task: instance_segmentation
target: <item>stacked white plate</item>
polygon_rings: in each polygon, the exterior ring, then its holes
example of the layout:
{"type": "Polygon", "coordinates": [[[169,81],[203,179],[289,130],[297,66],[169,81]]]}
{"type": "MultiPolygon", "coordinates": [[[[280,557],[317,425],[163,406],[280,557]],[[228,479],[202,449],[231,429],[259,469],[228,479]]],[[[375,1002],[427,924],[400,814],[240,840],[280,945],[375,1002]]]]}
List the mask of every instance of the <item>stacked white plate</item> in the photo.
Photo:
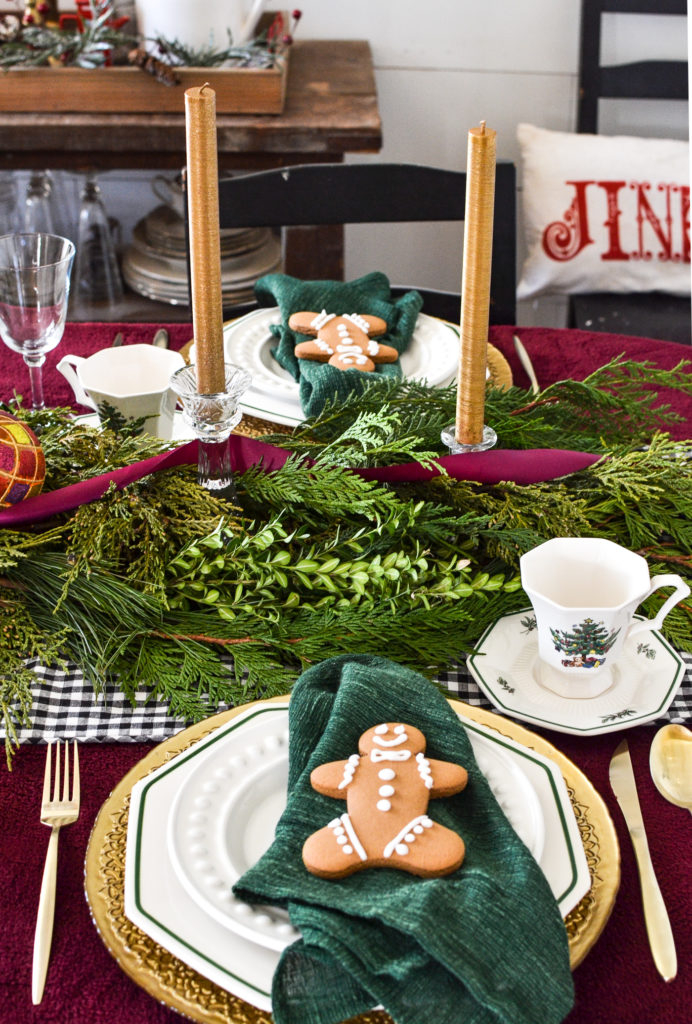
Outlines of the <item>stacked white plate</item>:
{"type": "MultiPolygon", "coordinates": [[[[295,426],[303,422],[304,416],[301,405],[299,385],[274,357],[272,351],[278,340],[271,332],[271,327],[281,322],[280,310],[276,307],[259,308],[225,324],[223,332],[226,362],[245,368],[251,375],[253,382],[241,398],[240,407],[244,414],[281,424],[295,426]]],[[[404,378],[410,380],[426,380],[430,386],[444,386],[456,378],[459,354],[458,330],[445,322],[420,313],[408,349],[401,355],[401,367],[404,378]]],[[[194,344],[188,354],[192,363],[196,359],[194,344]]]]}
{"type": "MultiPolygon", "coordinates": [[[[265,1011],[271,1008],[271,982],[281,951],[298,937],[285,912],[270,906],[251,906],[233,897],[232,885],[269,847],[286,798],[288,766],[288,703],[256,703],[135,784],[130,805],[125,870],[125,912],[131,921],[180,960],[229,991],[265,1011]]],[[[564,780],[558,767],[549,759],[473,721],[462,718],[479,765],[512,826],[541,866],[564,917],[588,891],[591,883],[582,841],[564,780]]]]}
{"type": "MultiPolygon", "coordinates": [[[[169,207],[162,204],[135,225],[131,244],[123,256],[122,273],[127,285],[138,293],[155,300],[176,305],[188,305],[189,299],[184,220],[169,207]]],[[[282,269],[281,243],[269,228],[224,229],[221,233],[221,273],[223,302],[226,307],[253,300],[255,281],[264,274],[282,269]]]]}

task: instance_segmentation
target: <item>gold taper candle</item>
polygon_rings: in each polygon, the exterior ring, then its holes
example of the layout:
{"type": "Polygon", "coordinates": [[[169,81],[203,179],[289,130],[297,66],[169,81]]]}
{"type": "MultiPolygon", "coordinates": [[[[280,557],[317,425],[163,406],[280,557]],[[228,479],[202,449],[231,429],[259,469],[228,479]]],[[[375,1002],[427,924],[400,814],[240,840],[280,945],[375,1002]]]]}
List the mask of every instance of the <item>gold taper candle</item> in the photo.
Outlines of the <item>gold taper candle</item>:
{"type": "Polygon", "coordinates": [[[222,393],[225,389],[222,294],[221,275],[215,92],[206,84],[200,87],[188,88],[185,94],[187,168],[187,187],[193,332],[196,356],[195,361],[198,394],[222,393]]]}
{"type": "Polygon", "coordinates": [[[461,444],[479,444],[483,438],[489,310],[496,157],[496,131],[487,129],[483,120],[479,127],[471,129],[468,134],[468,150],[461,297],[460,350],[456,419],[456,440],[461,444]]]}

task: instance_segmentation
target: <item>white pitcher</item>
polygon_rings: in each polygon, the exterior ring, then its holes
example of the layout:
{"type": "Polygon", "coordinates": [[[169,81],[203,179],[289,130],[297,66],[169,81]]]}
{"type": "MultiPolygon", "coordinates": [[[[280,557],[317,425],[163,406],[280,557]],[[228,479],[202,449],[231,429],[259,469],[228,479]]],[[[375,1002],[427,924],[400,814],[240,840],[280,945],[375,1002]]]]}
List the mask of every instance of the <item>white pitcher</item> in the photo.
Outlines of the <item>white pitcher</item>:
{"type": "Polygon", "coordinates": [[[70,354],[63,357],[57,364],[57,369],[71,384],[77,401],[96,411],[101,420],[109,420],[114,410],[123,421],[144,419],[142,431],[166,440],[172,438],[174,415],[177,398],[169,386],[170,375],[185,364],[181,353],[147,344],[134,344],[103,349],[86,358],[70,354]]]}
{"type": "Polygon", "coordinates": [[[216,0],[212,3],[199,0],[134,0],[139,34],[147,40],[147,49],[152,38],[160,36],[171,42],[175,40],[190,48],[201,49],[211,46],[218,51],[228,47],[228,30],[231,34],[232,45],[241,46],[251,38],[265,6],[265,0],[216,0]]]}

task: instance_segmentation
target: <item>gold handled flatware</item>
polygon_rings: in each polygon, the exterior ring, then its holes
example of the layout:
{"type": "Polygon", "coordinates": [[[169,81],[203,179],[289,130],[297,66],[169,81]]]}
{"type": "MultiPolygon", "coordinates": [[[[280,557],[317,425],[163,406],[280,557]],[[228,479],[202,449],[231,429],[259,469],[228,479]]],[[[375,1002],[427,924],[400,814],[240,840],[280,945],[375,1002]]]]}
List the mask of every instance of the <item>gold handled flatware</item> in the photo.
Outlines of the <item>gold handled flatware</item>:
{"type": "Polygon", "coordinates": [[[156,332],[153,338],[152,343],[155,347],[168,348],[169,344],[169,338],[168,331],[163,328],[159,328],[156,332]]]}
{"type": "Polygon", "coordinates": [[[515,334],[513,338],[515,350],[520,361],[531,383],[531,390],[534,395],[539,393],[540,389],[535,371],[532,362],[526,349],[519,337],[515,334]]]}
{"type": "Polygon", "coordinates": [[[32,976],[32,1001],[35,1006],[42,1000],[51,948],[56,894],[58,839],[60,828],[75,821],[78,817],[80,804],[80,786],[78,752],[75,740],[71,794],[70,789],[69,744],[65,743],[63,757],[64,762],[61,794],[60,745],[59,740],[55,746],[55,766],[53,776],[53,791],[51,797],[51,754],[53,745],[49,744],[47,749],[40,817],[41,822],[51,828],[42,881],[34,942],[32,976]]]}
{"type": "Polygon", "coordinates": [[[640,806],[628,745],[626,739],[616,749],[610,763],[609,774],[611,786],[621,808],[633,845],[639,874],[645,922],[651,950],[657,969],[666,982],[672,980],[677,974],[677,959],[673,935],[667,912],[653,868],[640,806]]]}
{"type": "Polygon", "coordinates": [[[653,780],[660,794],[672,804],[688,809],[692,814],[692,731],[681,724],[669,724],[660,728],[655,736],[650,749],[650,769],[653,780]]]}

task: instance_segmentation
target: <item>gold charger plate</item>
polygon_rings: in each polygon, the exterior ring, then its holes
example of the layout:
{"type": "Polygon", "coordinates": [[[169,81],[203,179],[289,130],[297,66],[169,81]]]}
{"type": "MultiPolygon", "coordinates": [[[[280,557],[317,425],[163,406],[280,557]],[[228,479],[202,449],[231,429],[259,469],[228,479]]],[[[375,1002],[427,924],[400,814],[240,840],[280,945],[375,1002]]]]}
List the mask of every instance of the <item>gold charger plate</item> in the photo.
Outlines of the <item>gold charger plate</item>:
{"type": "MultiPolygon", "coordinates": [[[[124,912],[124,866],[130,797],[134,783],[246,709],[250,703],[219,714],[194,725],[158,745],[126,774],[104,803],[96,819],[87,848],[85,866],[85,892],[95,925],[104,943],[125,973],[159,1002],[202,1024],[273,1024],[271,1015],[218,987],[168,952],[128,920],[124,912]]],[[[565,919],[572,968],[576,968],[599,937],[609,917],[619,885],[620,871],[619,849],[614,826],[604,802],[587,778],[571,761],[546,740],[520,725],[486,710],[451,700],[450,704],[462,714],[552,759],[559,766],[566,783],[584,846],[592,884],[590,890],[565,919]]],[[[381,1010],[355,1017],[359,1024],[391,1024],[391,1017],[381,1010]]]]}

